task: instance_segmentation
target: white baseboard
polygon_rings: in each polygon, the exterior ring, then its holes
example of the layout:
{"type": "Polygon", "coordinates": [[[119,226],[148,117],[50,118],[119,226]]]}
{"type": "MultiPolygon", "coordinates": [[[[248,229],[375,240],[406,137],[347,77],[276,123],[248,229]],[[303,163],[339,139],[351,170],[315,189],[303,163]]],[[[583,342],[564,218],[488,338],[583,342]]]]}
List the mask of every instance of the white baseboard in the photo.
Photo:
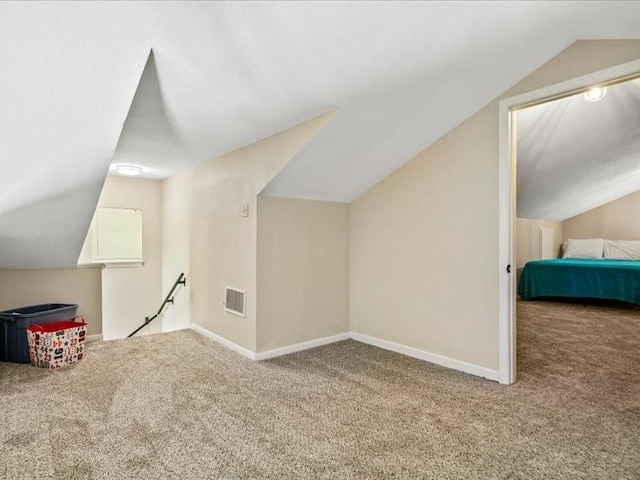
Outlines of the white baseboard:
{"type": "Polygon", "coordinates": [[[85,341],[88,342],[102,341],[103,339],[103,335],[101,334],[97,334],[95,335],[89,335],[85,337],[85,341]]]}
{"type": "Polygon", "coordinates": [[[437,354],[389,341],[353,332],[344,333],[256,353],[255,353],[197,325],[192,324],[191,329],[204,336],[254,361],[261,361],[346,340],[350,339],[432,363],[495,381],[500,381],[500,376],[498,371],[437,354]]]}
{"type": "Polygon", "coordinates": [[[437,354],[389,341],[365,335],[358,333],[352,332],[350,337],[354,340],[377,347],[399,353],[425,361],[456,370],[499,382],[500,377],[498,371],[437,354]]]}
{"type": "Polygon", "coordinates": [[[204,328],[192,323],[190,328],[202,335],[209,338],[218,343],[252,360],[256,360],[256,355],[255,353],[220,336],[204,328]]]}
{"type": "Polygon", "coordinates": [[[259,361],[293,353],[318,347],[350,339],[352,334],[348,333],[345,333],[334,335],[300,343],[256,353],[254,359],[259,361]]]}

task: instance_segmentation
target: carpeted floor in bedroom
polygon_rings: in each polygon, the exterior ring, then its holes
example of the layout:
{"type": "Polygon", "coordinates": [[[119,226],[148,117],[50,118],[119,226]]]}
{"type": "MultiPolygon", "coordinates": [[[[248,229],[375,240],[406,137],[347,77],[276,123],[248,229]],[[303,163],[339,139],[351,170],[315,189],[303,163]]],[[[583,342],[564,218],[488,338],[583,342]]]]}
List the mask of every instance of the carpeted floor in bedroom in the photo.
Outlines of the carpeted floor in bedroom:
{"type": "Polygon", "coordinates": [[[222,479],[518,479],[640,479],[640,311],[636,308],[536,302],[518,303],[519,382],[506,386],[351,341],[343,342],[263,362],[255,363],[189,330],[89,345],[87,358],[71,368],[50,372],[23,365],[0,363],[0,479],[161,479],[165,478],[222,479]]]}

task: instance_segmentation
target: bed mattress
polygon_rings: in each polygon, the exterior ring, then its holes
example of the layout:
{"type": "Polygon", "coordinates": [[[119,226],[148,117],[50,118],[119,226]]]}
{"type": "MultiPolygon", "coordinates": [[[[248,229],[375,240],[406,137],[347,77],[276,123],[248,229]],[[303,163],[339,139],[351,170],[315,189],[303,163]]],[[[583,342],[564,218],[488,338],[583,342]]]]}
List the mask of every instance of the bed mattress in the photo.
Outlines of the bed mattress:
{"type": "Polygon", "coordinates": [[[605,299],[618,300],[636,304],[640,304],[640,260],[581,259],[552,259],[531,261],[526,264],[519,282],[518,289],[521,299],[526,300],[538,297],[557,297],[605,299]]]}

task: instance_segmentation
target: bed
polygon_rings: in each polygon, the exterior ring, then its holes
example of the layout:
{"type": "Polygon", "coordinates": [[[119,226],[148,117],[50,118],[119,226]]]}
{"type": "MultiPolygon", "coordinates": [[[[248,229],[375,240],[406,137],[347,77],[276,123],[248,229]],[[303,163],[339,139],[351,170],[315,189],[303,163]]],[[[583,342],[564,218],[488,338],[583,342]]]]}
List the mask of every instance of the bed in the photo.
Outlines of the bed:
{"type": "Polygon", "coordinates": [[[629,260],[600,258],[596,259],[566,258],[530,261],[525,265],[519,282],[518,289],[521,299],[526,300],[542,297],[588,298],[612,300],[617,300],[640,305],[640,260],[629,260]]]}

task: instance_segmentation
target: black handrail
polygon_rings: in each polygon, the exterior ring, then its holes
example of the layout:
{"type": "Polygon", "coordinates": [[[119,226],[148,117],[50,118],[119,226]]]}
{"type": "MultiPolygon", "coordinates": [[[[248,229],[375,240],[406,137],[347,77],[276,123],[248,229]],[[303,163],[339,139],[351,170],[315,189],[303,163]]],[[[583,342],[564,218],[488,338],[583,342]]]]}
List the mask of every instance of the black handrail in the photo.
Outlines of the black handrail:
{"type": "Polygon", "coordinates": [[[151,317],[145,317],[144,323],[133,332],[127,336],[131,337],[147,325],[161,314],[165,306],[170,303],[173,304],[174,300],[173,294],[178,285],[186,285],[186,278],[183,273],[181,273],[171,289],[169,293],[163,302],[156,314],[151,317]]]}

